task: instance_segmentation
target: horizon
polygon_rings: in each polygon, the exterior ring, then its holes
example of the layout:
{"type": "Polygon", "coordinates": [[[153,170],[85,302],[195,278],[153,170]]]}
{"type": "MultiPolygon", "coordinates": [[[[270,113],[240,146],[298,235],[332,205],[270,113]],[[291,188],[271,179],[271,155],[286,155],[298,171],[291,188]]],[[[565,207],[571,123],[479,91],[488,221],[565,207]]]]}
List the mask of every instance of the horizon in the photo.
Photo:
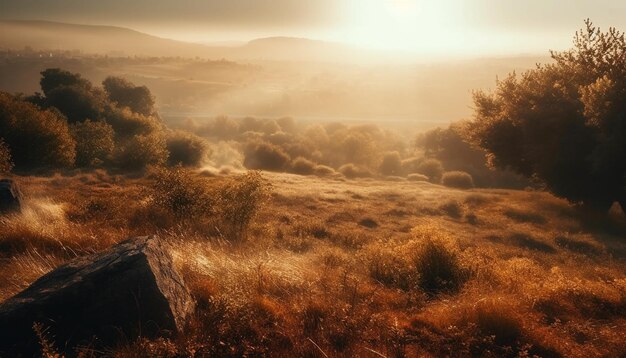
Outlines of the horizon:
{"type": "Polygon", "coordinates": [[[14,20],[36,20],[76,24],[124,27],[158,37],[199,44],[248,42],[255,39],[279,37],[300,38],[343,44],[359,48],[400,53],[419,58],[458,58],[503,57],[522,54],[545,54],[548,49],[559,51],[570,46],[573,32],[581,28],[584,19],[589,18],[600,28],[625,27],[626,21],[618,15],[626,9],[626,5],[613,0],[591,1],[580,0],[571,2],[564,10],[557,1],[530,1],[523,4],[494,4],[486,0],[451,0],[434,4],[419,0],[367,0],[357,4],[351,1],[319,1],[314,3],[304,3],[292,0],[282,0],[278,3],[265,0],[251,2],[242,0],[225,4],[213,1],[204,2],[195,0],[181,6],[166,0],[160,0],[152,6],[146,6],[145,0],[128,3],[115,0],[106,4],[86,3],[74,0],[64,0],[44,4],[33,0],[17,2],[3,1],[0,5],[4,18],[14,20]]]}

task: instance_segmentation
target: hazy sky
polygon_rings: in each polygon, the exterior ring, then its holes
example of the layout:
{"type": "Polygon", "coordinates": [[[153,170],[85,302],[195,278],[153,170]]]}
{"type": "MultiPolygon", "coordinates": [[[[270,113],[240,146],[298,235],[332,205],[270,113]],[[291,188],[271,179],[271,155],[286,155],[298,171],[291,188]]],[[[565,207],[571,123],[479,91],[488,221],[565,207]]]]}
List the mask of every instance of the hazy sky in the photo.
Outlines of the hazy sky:
{"type": "Polygon", "coordinates": [[[618,0],[367,0],[103,0],[0,0],[0,17],[6,19],[38,19],[87,24],[102,24],[123,26],[166,37],[198,42],[245,40],[269,36],[294,36],[345,42],[365,47],[395,49],[425,54],[448,54],[463,55],[545,53],[547,49],[567,48],[575,31],[582,26],[584,18],[590,18],[603,29],[611,25],[626,30],[626,1],[618,0]]]}

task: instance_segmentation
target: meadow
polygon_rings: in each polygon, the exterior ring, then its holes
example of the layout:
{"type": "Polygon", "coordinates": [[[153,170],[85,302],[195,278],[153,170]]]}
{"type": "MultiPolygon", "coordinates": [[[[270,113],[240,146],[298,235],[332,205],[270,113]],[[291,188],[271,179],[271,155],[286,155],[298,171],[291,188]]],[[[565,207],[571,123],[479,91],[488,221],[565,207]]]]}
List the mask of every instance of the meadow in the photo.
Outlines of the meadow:
{"type": "MultiPolygon", "coordinates": [[[[104,355],[127,357],[150,356],[232,356],[251,355],[325,357],[481,356],[544,357],[621,356],[626,340],[626,273],[623,213],[615,206],[608,218],[596,223],[565,201],[540,190],[455,189],[423,181],[379,177],[349,180],[339,174],[325,177],[264,172],[247,174],[230,169],[153,169],[142,176],[95,170],[62,171],[46,176],[15,176],[27,196],[21,213],[1,217],[0,236],[0,301],[20,291],[35,279],[73,257],[97,251],[132,236],[156,234],[169,243],[177,265],[199,305],[185,332],[175,339],[139,340],[102,351],[78,346],[81,356],[104,355]],[[192,194],[207,193],[206,201],[172,207],[169,194],[179,185],[192,188],[192,194]],[[248,206],[230,207],[229,197],[249,197],[248,206]],[[238,226],[229,213],[247,213],[249,220],[238,226]],[[228,228],[240,230],[231,236],[228,228]]],[[[54,348],[54,333],[42,338],[54,348]]]]}

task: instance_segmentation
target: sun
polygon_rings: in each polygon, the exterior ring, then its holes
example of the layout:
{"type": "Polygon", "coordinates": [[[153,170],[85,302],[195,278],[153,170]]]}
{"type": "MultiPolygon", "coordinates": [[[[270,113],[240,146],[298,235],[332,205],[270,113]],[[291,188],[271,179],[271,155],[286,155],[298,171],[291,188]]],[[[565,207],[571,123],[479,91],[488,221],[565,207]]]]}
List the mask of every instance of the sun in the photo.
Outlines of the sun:
{"type": "Polygon", "coordinates": [[[350,2],[345,9],[345,21],[338,36],[343,41],[370,48],[403,50],[413,52],[423,52],[440,46],[445,42],[451,28],[447,2],[437,2],[422,0],[362,0],[350,2]]]}

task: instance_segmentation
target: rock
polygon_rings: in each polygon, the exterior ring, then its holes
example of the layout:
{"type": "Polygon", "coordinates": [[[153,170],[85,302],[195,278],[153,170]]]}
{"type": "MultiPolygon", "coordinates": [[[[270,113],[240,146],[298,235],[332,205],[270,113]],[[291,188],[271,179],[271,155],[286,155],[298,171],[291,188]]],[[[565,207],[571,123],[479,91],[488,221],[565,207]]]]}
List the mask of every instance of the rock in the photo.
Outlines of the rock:
{"type": "Polygon", "coordinates": [[[0,214],[4,214],[12,212],[19,211],[21,207],[22,195],[20,190],[16,182],[11,179],[0,179],[0,214]]]}
{"type": "Polygon", "coordinates": [[[39,354],[40,345],[32,327],[34,323],[41,323],[45,329],[48,337],[58,349],[71,355],[75,346],[101,347],[112,347],[139,337],[154,338],[159,336],[170,337],[181,331],[194,308],[193,300],[180,275],[174,270],[172,258],[157,237],[138,237],[123,242],[104,252],[76,259],[41,277],[25,290],[4,302],[0,308],[0,356],[31,356],[39,354]]]}

